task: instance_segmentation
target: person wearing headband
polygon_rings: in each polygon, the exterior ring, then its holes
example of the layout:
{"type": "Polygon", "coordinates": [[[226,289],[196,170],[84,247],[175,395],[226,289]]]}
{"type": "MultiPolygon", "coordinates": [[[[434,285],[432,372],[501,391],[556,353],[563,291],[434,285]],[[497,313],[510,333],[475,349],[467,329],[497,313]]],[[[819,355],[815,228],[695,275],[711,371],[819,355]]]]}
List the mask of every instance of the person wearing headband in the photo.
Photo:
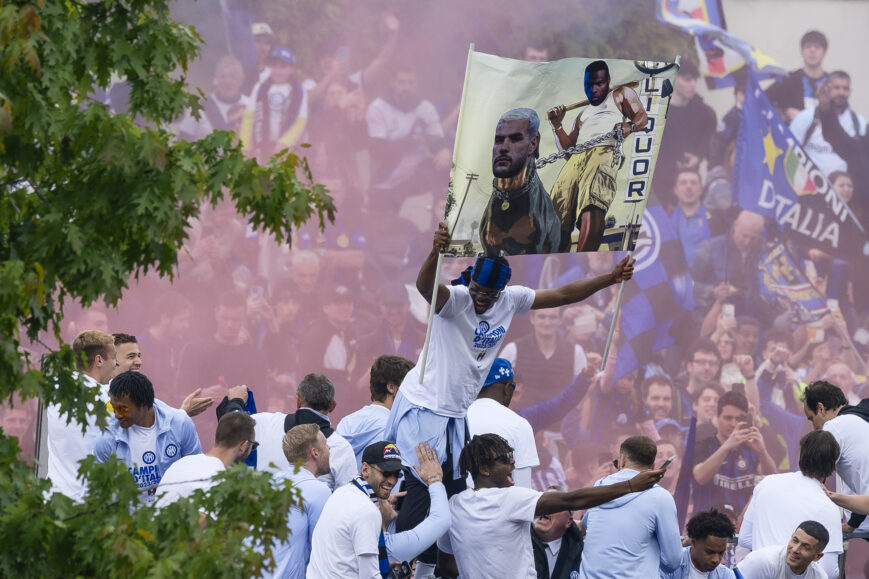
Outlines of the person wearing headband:
{"type": "MultiPolygon", "coordinates": [[[[432,250],[422,264],[416,283],[419,293],[436,308],[423,380],[420,384],[420,364],[410,370],[403,380],[389,414],[384,435],[389,440],[394,440],[400,451],[405,466],[414,466],[413,448],[421,442],[427,442],[444,466],[444,483],[450,496],[464,489],[466,481],[459,475],[458,459],[468,437],[467,410],[477,397],[501,346],[514,316],[531,310],[558,307],[581,301],[601,289],[631,278],[634,261],[627,256],[609,273],[592,278],[573,281],[558,288],[538,290],[516,285],[508,286],[511,275],[509,263],[502,257],[481,257],[450,286],[439,283],[435,299],[431,294],[437,277],[438,254],[450,245],[451,236],[443,221],[435,232],[432,250]]],[[[398,532],[413,527],[425,518],[429,496],[424,484],[413,475],[406,478],[407,493],[396,524],[398,532]]],[[[433,567],[436,561],[436,547],[432,547],[420,556],[420,561],[433,567]]]]}

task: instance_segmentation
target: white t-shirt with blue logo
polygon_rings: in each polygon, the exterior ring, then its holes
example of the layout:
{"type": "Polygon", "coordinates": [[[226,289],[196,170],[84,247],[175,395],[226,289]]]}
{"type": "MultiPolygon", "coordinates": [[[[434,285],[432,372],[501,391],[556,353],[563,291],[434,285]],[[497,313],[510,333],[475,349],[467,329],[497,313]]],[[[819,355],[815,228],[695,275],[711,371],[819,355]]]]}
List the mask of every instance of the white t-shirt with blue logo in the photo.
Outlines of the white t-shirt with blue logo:
{"type": "Polygon", "coordinates": [[[142,500],[147,504],[152,504],[156,498],[155,489],[161,478],[156,455],[156,424],[148,428],[135,425],[131,425],[128,430],[132,464],[129,469],[142,493],[142,500]]]}
{"type": "Polygon", "coordinates": [[[462,418],[478,395],[493,362],[504,343],[504,338],[514,315],[527,313],[534,303],[535,291],[524,286],[507,286],[489,310],[480,315],[476,313],[467,287],[461,286],[448,287],[450,296],[443,308],[434,318],[423,384],[419,384],[419,364],[408,373],[402,383],[400,391],[412,404],[423,407],[443,416],[462,418]]]}

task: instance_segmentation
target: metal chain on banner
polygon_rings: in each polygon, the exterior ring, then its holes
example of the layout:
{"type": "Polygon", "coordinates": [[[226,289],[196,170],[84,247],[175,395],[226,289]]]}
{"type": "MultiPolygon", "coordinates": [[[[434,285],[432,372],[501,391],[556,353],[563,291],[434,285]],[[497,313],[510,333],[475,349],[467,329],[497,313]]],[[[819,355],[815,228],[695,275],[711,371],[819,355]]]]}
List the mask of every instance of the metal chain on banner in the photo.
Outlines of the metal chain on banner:
{"type": "Polygon", "coordinates": [[[536,163],[536,168],[539,169],[558,160],[566,157],[570,155],[578,154],[601,144],[615,137],[617,143],[613,152],[613,166],[618,165],[623,155],[622,148],[624,137],[620,126],[608,132],[593,138],[579,145],[567,148],[540,159],[536,163]]]}

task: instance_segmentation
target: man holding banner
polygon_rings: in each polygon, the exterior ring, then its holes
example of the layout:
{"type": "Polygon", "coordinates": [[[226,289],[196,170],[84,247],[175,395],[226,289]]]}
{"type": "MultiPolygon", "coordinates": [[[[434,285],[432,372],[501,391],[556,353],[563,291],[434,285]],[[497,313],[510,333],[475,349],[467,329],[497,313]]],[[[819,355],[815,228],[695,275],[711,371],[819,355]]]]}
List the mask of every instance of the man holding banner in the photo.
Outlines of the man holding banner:
{"type": "MultiPolygon", "coordinates": [[[[477,396],[501,345],[514,315],[527,313],[530,309],[554,308],[578,302],[604,288],[632,278],[634,261],[626,256],[607,274],[568,283],[556,289],[536,290],[520,286],[506,287],[512,272],[504,257],[490,258],[482,256],[449,287],[440,283],[433,298],[432,293],[438,274],[438,254],[449,246],[451,237],[445,223],[440,223],[434,237],[432,250],[423,263],[417,278],[417,290],[433,305],[435,314],[431,332],[430,351],[425,359],[424,380],[420,381],[421,363],[410,371],[402,382],[389,416],[384,435],[388,440],[394,440],[399,448],[412,448],[421,442],[427,442],[436,453],[440,462],[446,465],[444,482],[450,495],[463,490],[466,484],[458,475],[458,459],[467,438],[467,409],[477,396]]],[[[407,495],[396,523],[399,532],[413,527],[425,518],[429,496],[424,484],[410,475],[407,479],[407,495]]],[[[436,552],[434,546],[419,557],[421,561],[434,567],[436,552]]],[[[406,466],[413,466],[411,452],[401,455],[406,466]]]]}

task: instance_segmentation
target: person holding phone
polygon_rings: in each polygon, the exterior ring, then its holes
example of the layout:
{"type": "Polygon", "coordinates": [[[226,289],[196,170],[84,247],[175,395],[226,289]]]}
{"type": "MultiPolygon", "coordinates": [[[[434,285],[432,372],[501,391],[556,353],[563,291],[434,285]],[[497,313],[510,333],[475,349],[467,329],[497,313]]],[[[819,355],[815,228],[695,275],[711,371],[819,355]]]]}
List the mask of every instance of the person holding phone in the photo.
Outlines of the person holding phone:
{"type": "Polygon", "coordinates": [[[696,511],[708,510],[717,504],[730,504],[738,514],[746,506],[758,481],[758,475],[774,474],[778,470],[766,448],[760,431],[754,424],[754,419],[749,413],[748,401],[743,393],[731,390],[719,398],[717,410],[717,431],[715,435],[698,443],[696,449],[696,464],[693,469],[693,476],[696,484],[694,498],[696,511]]]}

